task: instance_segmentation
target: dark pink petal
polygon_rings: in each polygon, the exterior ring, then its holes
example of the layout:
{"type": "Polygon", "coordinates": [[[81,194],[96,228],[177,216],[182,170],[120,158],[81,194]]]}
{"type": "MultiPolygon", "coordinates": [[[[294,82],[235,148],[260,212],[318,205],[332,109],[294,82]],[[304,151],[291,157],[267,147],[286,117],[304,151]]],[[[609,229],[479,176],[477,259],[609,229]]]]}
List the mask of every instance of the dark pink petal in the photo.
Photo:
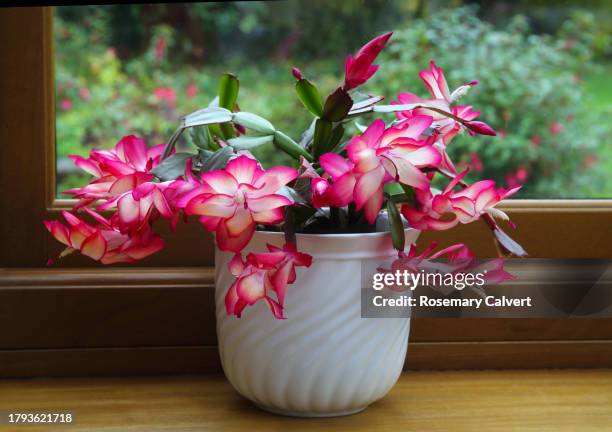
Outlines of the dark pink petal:
{"type": "Polygon", "coordinates": [[[86,159],[80,156],[76,155],[70,155],[69,158],[73,161],[76,166],[89,173],[96,177],[101,177],[102,175],[97,163],[92,162],[90,159],[86,159]]]}
{"type": "Polygon", "coordinates": [[[319,162],[321,166],[331,177],[334,181],[344,174],[352,169],[351,163],[341,156],[335,153],[325,153],[319,157],[319,162]]]}
{"type": "Polygon", "coordinates": [[[297,67],[293,67],[292,70],[292,75],[298,80],[304,79],[303,78],[303,76],[301,72],[297,67]]]}
{"type": "Polygon", "coordinates": [[[98,213],[93,210],[89,208],[85,207],[83,210],[89,214],[95,220],[107,229],[111,229],[111,225],[110,221],[105,218],[98,213]]]}
{"type": "Polygon", "coordinates": [[[380,142],[385,130],[385,125],[384,121],[380,119],[376,119],[373,123],[371,123],[361,136],[363,140],[367,143],[368,147],[372,148],[376,148],[380,142]]]}
{"type": "Polygon", "coordinates": [[[273,314],[276,319],[286,319],[283,312],[283,307],[276,302],[276,301],[267,296],[264,298],[269,307],[273,314]]]}
{"type": "Polygon", "coordinates": [[[130,136],[123,137],[117,145],[117,151],[118,155],[122,151],[124,154],[124,160],[135,168],[140,171],[145,171],[147,160],[147,148],[144,140],[133,135],[128,135],[130,136]]]}
{"type": "Polygon", "coordinates": [[[485,123],[480,121],[471,121],[465,123],[465,126],[471,131],[477,134],[495,136],[496,134],[495,130],[485,123]]]}
{"type": "Polygon", "coordinates": [[[206,230],[212,232],[217,230],[219,225],[224,219],[223,218],[215,217],[203,216],[199,218],[200,223],[204,226],[206,230]]]}
{"type": "Polygon", "coordinates": [[[332,186],[331,190],[331,194],[333,201],[333,206],[339,207],[343,207],[347,205],[354,200],[354,192],[355,188],[356,180],[355,176],[349,172],[338,179],[332,186]]]}

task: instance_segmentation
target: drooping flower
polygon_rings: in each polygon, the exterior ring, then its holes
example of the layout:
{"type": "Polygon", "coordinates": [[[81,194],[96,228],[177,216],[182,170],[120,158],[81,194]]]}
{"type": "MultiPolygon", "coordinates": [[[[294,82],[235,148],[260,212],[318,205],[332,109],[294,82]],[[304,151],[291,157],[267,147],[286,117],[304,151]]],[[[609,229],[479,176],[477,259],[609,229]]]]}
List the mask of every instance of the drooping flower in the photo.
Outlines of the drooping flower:
{"type": "Polygon", "coordinates": [[[216,232],[217,243],[221,250],[237,252],[243,249],[250,240],[255,230],[256,224],[276,224],[284,219],[283,207],[293,204],[292,200],[276,192],[298,176],[297,170],[287,167],[277,166],[264,171],[255,160],[247,156],[239,156],[229,162],[224,170],[208,171],[201,176],[201,185],[177,201],[178,206],[184,208],[187,214],[199,215],[201,222],[207,230],[216,232]]]}
{"type": "Polygon", "coordinates": [[[100,210],[107,210],[117,207],[117,227],[122,232],[126,232],[134,230],[138,230],[143,226],[155,220],[160,214],[163,218],[176,220],[175,213],[177,213],[170,205],[164,194],[165,190],[171,182],[160,183],[146,182],[136,186],[133,190],[129,190],[103,204],[97,207],[100,210]]]}
{"type": "Polygon", "coordinates": [[[129,135],[122,138],[112,150],[92,150],[87,158],[76,155],[69,156],[76,166],[95,177],[87,186],[67,190],[63,192],[80,200],[76,207],[82,207],[96,200],[111,200],[137,188],[141,184],[152,181],[155,177],[149,172],[159,164],[164,148],[164,143],[147,149],[144,140],[133,135],[129,135]]]}
{"type": "Polygon", "coordinates": [[[268,244],[268,252],[260,253],[252,253],[248,255],[246,261],[243,261],[241,256],[238,252],[229,263],[229,270],[237,278],[226,293],[225,302],[227,314],[240,317],[242,312],[247,305],[252,305],[261,300],[265,301],[275,317],[279,319],[285,319],[283,309],[287,285],[294,283],[296,279],[295,267],[309,267],[312,262],[312,256],[297,251],[295,244],[287,243],[281,248],[268,244]],[[270,296],[271,292],[275,293],[276,299],[270,296]]]}
{"type": "Polygon", "coordinates": [[[430,126],[432,119],[427,116],[416,116],[402,124],[386,129],[383,121],[379,119],[373,122],[364,133],[353,138],[347,146],[347,152],[350,162],[328,154],[321,157],[321,165],[331,176],[334,181],[335,195],[345,200],[339,205],[346,205],[353,199],[357,210],[363,209],[367,222],[374,223],[382,205],[384,184],[390,181],[398,181],[419,189],[427,189],[430,181],[419,168],[436,166],[442,160],[439,152],[424,140],[419,139],[423,132],[430,126]],[[336,186],[343,178],[347,182],[340,187],[336,186]]]}
{"type": "Polygon", "coordinates": [[[401,209],[402,214],[414,228],[424,230],[443,230],[451,228],[459,223],[465,224],[473,222],[486,212],[493,216],[507,219],[507,215],[495,207],[499,202],[517,192],[521,186],[509,189],[497,188],[492,180],[479,181],[458,191],[453,190],[467,173],[467,169],[454,178],[441,193],[435,195],[429,190],[415,190],[417,208],[404,204],[401,209]]]}
{"type": "Polygon", "coordinates": [[[473,86],[477,84],[477,81],[472,81],[461,86],[450,92],[443,70],[432,61],[429,69],[420,71],[419,75],[426,85],[432,97],[431,99],[423,99],[412,93],[405,92],[398,95],[398,100],[391,103],[400,104],[416,104],[423,105],[450,113],[463,120],[460,122],[441,113],[427,108],[418,108],[396,113],[398,119],[409,118],[416,115],[427,115],[433,118],[433,125],[440,133],[440,137],[446,146],[463,126],[471,133],[490,135],[495,135],[495,131],[484,122],[474,121],[481,113],[473,110],[471,106],[451,106],[473,86]]]}
{"type": "Polygon", "coordinates": [[[149,225],[144,225],[137,231],[133,232],[129,235],[121,233],[111,222],[87,207],[86,212],[96,220],[97,225],[90,225],[69,212],[63,210],[62,214],[68,225],[63,224],[57,221],[44,221],[45,227],[57,240],[67,246],[60,256],[64,256],[76,250],[89,257],[104,264],[109,264],[123,262],[134,262],[157,252],[162,249],[164,245],[163,240],[152,231],[149,225]]]}
{"type": "Polygon", "coordinates": [[[344,90],[348,91],[357,87],[363,84],[367,81],[375,74],[379,67],[373,63],[393,33],[389,32],[375,38],[361,48],[354,57],[349,54],[346,59],[345,64],[345,75],[344,90]]]}
{"type": "Polygon", "coordinates": [[[162,144],[148,148],[143,140],[133,135],[129,135],[122,138],[112,150],[92,150],[88,158],[76,155],[69,156],[76,166],[94,176],[94,180],[84,187],[71,189],[63,192],[81,200],[76,207],[81,207],[99,199],[109,199],[134,189],[141,184],[151,181],[155,177],[149,172],[159,164],[164,147],[162,144]]]}
{"type": "MultiPolygon", "coordinates": [[[[504,269],[504,260],[500,258],[485,260],[478,260],[475,254],[463,243],[452,245],[437,251],[438,242],[433,242],[419,254],[414,244],[410,245],[408,252],[399,252],[398,259],[391,264],[390,269],[379,269],[379,270],[392,273],[405,270],[415,273],[433,273],[452,274],[463,273],[480,274],[485,284],[497,284],[514,279],[514,276],[504,269]]],[[[452,292],[453,288],[464,289],[461,287],[448,287],[452,289],[444,293],[452,292]]],[[[430,287],[439,290],[445,287],[430,287]]]]}

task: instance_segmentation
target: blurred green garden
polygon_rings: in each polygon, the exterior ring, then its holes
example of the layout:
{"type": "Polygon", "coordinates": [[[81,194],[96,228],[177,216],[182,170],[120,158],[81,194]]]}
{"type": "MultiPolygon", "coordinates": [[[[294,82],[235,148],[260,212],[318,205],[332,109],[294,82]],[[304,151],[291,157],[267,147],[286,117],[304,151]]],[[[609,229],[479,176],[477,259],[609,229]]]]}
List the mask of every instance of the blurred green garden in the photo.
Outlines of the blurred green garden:
{"type": "MultiPolygon", "coordinates": [[[[121,136],[131,133],[144,137],[150,145],[165,142],[176,127],[181,116],[209,104],[217,92],[219,74],[230,70],[240,78],[239,107],[261,115],[297,140],[309,124],[309,116],[296,97],[291,67],[296,66],[325,93],[335,88],[342,79],[345,56],[379,33],[395,29],[395,36],[378,61],[382,68],[364,89],[393,101],[401,90],[426,96],[427,92],[417,73],[433,59],[444,69],[451,88],[475,79],[481,83],[460,101],[482,111],[482,119],[498,130],[498,137],[456,138],[448,149],[455,161],[473,165],[472,176],[493,178],[502,186],[525,184],[519,198],[612,197],[612,49],[612,7],[605,1],[532,1],[290,0],[274,1],[56,7],[54,19],[56,75],[56,124],[58,193],[85,180],[66,157],[71,154],[85,155],[94,147],[111,148],[121,136]]],[[[285,161],[272,147],[258,151],[268,166],[285,161]]]]}

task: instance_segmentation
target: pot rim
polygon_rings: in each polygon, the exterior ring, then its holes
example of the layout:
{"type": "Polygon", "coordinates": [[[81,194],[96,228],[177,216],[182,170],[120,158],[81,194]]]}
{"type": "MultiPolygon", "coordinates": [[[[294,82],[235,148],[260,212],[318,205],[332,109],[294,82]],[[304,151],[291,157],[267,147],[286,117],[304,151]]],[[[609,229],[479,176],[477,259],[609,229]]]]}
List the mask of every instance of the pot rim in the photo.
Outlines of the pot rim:
{"type": "MultiPolygon", "coordinates": [[[[331,234],[310,234],[296,233],[297,250],[311,255],[317,260],[323,259],[342,260],[390,258],[397,255],[397,251],[393,248],[390,231],[383,232],[331,234]]],[[[267,250],[267,243],[280,247],[285,243],[284,232],[277,232],[257,230],[242,253],[247,254],[251,252],[263,252],[267,250]]],[[[421,231],[413,228],[405,228],[406,246],[415,242],[421,231]]],[[[217,254],[221,253],[217,246],[217,254]]]]}
{"type": "MultiPolygon", "coordinates": [[[[378,231],[374,232],[354,233],[297,233],[295,234],[297,238],[305,238],[312,239],[321,238],[346,239],[362,238],[365,237],[373,238],[390,235],[391,231],[378,231]]],[[[255,233],[263,235],[269,235],[274,237],[279,236],[284,236],[284,232],[280,231],[274,231],[256,230],[255,233]]],[[[420,231],[411,227],[403,229],[405,233],[413,231],[420,231]]]]}

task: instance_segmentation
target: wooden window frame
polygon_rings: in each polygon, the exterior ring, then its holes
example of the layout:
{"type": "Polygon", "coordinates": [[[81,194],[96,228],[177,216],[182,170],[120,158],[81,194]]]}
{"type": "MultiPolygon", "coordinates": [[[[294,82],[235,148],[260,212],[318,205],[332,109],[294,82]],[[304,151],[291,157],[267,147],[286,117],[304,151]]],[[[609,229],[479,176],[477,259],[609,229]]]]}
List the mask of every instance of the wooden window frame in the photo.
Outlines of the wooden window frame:
{"type": "MultiPolygon", "coordinates": [[[[0,226],[0,377],[59,375],[181,373],[219,370],[216,345],[213,293],[214,285],[214,240],[196,223],[181,225],[176,235],[166,235],[167,250],[135,266],[103,267],[75,254],[46,269],[47,258],[56,256],[62,247],[47,234],[40,221],[58,217],[61,210],[71,207],[71,201],[55,198],[55,133],[52,10],[46,7],[0,9],[0,34],[5,47],[0,58],[0,138],[0,189],[0,226]]],[[[562,367],[612,367],[612,320],[414,319],[408,368],[562,367]],[[525,356],[532,356],[530,363],[524,361],[525,356]]],[[[533,257],[562,258],[612,258],[612,200],[600,200],[510,200],[499,205],[520,227],[513,235],[533,257]]],[[[440,233],[424,232],[420,241],[438,240],[442,244],[468,242],[481,257],[495,256],[487,227],[476,223],[440,233]]]]}

